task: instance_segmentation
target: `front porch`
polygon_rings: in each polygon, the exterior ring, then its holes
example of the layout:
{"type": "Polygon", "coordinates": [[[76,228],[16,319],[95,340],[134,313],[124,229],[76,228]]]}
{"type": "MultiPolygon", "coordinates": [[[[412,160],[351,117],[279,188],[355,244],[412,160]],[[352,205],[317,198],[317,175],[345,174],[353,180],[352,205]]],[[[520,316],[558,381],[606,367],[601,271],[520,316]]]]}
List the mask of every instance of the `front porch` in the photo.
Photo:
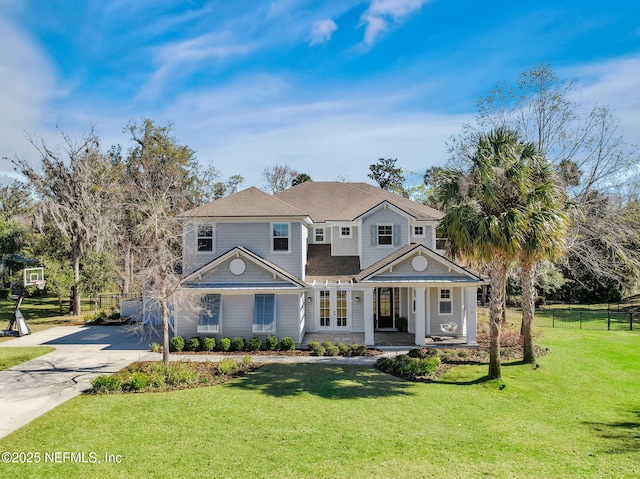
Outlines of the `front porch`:
{"type": "MultiPolygon", "coordinates": [[[[335,343],[342,342],[348,345],[354,343],[364,344],[365,340],[365,333],[350,333],[323,332],[321,333],[306,333],[301,343],[300,347],[304,349],[308,347],[309,342],[313,341],[317,341],[321,343],[326,340],[331,340],[335,343]]],[[[415,334],[404,332],[374,332],[374,338],[375,344],[374,348],[381,347],[404,347],[411,348],[415,347],[415,334]]],[[[438,347],[442,348],[453,347],[477,347],[466,344],[467,338],[463,336],[459,337],[445,336],[430,336],[425,338],[425,347],[438,347]]]]}

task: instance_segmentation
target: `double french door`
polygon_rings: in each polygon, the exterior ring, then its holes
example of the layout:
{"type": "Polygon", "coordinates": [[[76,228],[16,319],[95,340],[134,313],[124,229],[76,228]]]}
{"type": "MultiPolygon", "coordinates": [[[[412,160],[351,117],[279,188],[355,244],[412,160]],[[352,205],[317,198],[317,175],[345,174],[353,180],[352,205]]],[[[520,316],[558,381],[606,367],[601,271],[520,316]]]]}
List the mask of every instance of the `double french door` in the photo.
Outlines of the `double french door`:
{"type": "Polygon", "coordinates": [[[319,290],[319,322],[318,329],[325,331],[343,331],[349,329],[347,314],[347,291],[343,290],[319,290]]]}

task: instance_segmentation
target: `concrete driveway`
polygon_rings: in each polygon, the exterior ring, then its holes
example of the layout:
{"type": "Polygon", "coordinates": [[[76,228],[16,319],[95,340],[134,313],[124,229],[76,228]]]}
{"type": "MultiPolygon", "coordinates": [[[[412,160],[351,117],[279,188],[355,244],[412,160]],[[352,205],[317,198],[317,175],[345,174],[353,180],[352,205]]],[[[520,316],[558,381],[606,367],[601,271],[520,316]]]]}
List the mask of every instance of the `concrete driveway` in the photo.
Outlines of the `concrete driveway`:
{"type": "Polygon", "coordinates": [[[149,352],[148,344],[158,338],[133,334],[118,326],[62,326],[52,328],[26,336],[1,343],[0,347],[21,347],[45,345],[56,347],[55,351],[0,372],[0,439],[8,434],[87,389],[92,379],[101,374],[112,374],[134,361],[155,359],[159,356],[149,352]]]}

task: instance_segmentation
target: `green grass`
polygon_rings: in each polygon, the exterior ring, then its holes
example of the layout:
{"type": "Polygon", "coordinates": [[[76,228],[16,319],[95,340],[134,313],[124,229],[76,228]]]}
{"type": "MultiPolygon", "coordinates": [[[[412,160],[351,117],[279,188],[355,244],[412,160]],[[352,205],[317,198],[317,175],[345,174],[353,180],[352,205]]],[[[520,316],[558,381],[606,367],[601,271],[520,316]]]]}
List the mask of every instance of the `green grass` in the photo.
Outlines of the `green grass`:
{"type": "Polygon", "coordinates": [[[0,348],[0,370],[6,369],[26,361],[53,351],[56,348],[45,346],[39,346],[37,347],[9,348],[0,348]]]}
{"type": "Polygon", "coordinates": [[[503,366],[504,384],[486,380],[486,365],[454,367],[436,383],[411,383],[364,367],[319,365],[268,365],[245,377],[220,386],[167,393],[77,397],[0,441],[0,450],[42,453],[59,451],[95,453],[101,464],[52,463],[0,465],[4,477],[159,477],[320,477],[559,478],[640,477],[640,334],[635,332],[606,332],[548,329],[540,341],[552,353],[539,359],[540,369],[513,362],[503,366]],[[104,454],[122,455],[121,463],[105,463],[104,454]]]}

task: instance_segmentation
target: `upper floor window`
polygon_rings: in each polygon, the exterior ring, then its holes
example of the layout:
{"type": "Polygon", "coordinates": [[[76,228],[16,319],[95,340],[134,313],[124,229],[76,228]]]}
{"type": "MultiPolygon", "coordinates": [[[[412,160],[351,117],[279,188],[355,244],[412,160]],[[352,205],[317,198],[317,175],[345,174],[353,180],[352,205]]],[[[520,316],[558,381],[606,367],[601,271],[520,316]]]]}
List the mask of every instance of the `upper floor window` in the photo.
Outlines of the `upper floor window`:
{"type": "Polygon", "coordinates": [[[324,228],[316,228],[314,229],[315,233],[315,242],[318,243],[323,243],[324,241],[324,228]]]}
{"type": "Polygon", "coordinates": [[[278,224],[272,224],[272,249],[275,253],[276,251],[283,252],[288,252],[289,250],[290,238],[289,234],[290,228],[288,223],[282,223],[278,224]]]}
{"type": "Polygon", "coordinates": [[[446,315],[452,315],[452,297],[450,289],[440,289],[439,294],[439,314],[446,315]]]}
{"type": "Polygon", "coordinates": [[[340,227],[340,237],[343,238],[351,238],[352,236],[352,230],[350,226],[344,226],[340,227]]]}
{"type": "Polygon", "coordinates": [[[197,252],[213,252],[213,225],[197,225],[197,252]]]}
{"type": "Polygon", "coordinates": [[[414,226],[413,229],[413,236],[416,237],[425,237],[424,226],[414,226]]]}
{"type": "Polygon", "coordinates": [[[393,225],[379,225],[377,228],[377,245],[393,245],[393,225]]]}

